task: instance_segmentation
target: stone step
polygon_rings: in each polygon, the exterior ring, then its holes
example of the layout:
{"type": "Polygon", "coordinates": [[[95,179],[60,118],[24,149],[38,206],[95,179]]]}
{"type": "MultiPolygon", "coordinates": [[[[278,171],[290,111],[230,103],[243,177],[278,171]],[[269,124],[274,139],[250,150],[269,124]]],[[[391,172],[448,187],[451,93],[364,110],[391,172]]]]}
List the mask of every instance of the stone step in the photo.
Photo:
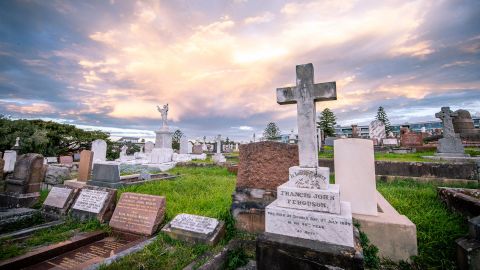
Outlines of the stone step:
{"type": "Polygon", "coordinates": [[[266,207],[265,212],[265,231],[271,233],[306,239],[321,241],[334,244],[353,247],[354,243],[351,207],[349,202],[341,202],[341,212],[339,215],[328,213],[287,208],[278,206],[278,199],[266,207]]]}

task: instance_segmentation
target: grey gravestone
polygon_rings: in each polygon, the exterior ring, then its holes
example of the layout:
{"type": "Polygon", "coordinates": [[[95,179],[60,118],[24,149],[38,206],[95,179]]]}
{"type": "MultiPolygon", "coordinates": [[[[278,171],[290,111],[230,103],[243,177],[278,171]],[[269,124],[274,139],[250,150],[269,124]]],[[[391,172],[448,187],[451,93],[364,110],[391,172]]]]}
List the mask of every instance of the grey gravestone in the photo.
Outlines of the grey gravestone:
{"type": "Polygon", "coordinates": [[[52,188],[49,193],[43,204],[43,209],[45,212],[49,212],[62,215],[66,214],[70,208],[75,198],[77,191],[69,187],[59,185],[52,188]]]}
{"type": "Polygon", "coordinates": [[[72,207],[70,213],[71,211],[72,216],[83,221],[89,219],[93,218],[97,218],[100,222],[104,222],[109,221],[113,213],[115,207],[116,193],[116,189],[103,188],[99,187],[85,186],[81,190],[72,207]]]}
{"type": "Polygon", "coordinates": [[[458,134],[454,133],[454,127],[452,121],[452,117],[457,116],[457,113],[452,112],[449,107],[442,107],[440,112],[436,113],[435,117],[442,120],[443,128],[443,138],[439,140],[436,155],[441,156],[458,157],[462,157],[469,156],[465,154],[465,153],[463,144],[458,134]]]}
{"type": "Polygon", "coordinates": [[[144,152],[147,153],[151,153],[153,149],[155,146],[153,142],[147,141],[145,144],[144,148],[144,152]]]}
{"type": "Polygon", "coordinates": [[[41,183],[45,175],[45,171],[43,166],[44,160],[42,155],[30,153],[29,154],[21,155],[16,162],[12,176],[5,181],[6,187],[6,192],[0,196],[0,206],[8,208],[23,207],[31,207],[38,200],[41,183]]]}
{"type": "Polygon", "coordinates": [[[216,219],[202,216],[187,214],[179,214],[161,230],[171,236],[172,238],[194,243],[202,243],[211,245],[215,245],[224,235],[224,222],[216,219]]]}
{"type": "Polygon", "coordinates": [[[96,163],[98,164],[94,164],[93,171],[92,179],[87,182],[88,185],[103,187],[116,188],[123,186],[120,177],[120,173],[119,164],[96,163]]]}
{"type": "Polygon", "coordinates": [[[334,141],[339,138],[335,137],[326,137],[325,140],[325,145],[328,146],[332,146],[334,145],[334,141]]]}

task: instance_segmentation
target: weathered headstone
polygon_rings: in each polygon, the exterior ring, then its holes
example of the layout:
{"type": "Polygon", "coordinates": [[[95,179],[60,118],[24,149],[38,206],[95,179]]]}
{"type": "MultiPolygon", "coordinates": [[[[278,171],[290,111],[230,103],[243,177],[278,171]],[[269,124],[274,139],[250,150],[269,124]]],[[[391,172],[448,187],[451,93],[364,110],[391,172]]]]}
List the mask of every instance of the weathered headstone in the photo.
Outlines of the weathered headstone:
{"type": "Polygon", "coordinates": [[[400,142],[402,147],[410,147],[423,146],[423,137],[421,133],[411,132],[407,132],[403,134],[401,134],[400,142]]]}
{"type": "Polygon", "coordinates": [[[144,152],[147,153],[151,153],[153,149],[155,146],[153,142],[149,141],[148,141],[146,142],[145,143],[144,152]]]}
{"type": "Polygon", "coordinates": [[[67,214],[76,196],[76,190],[69,187],[63,186],[53,186],[43,204],[43,210],[46,212],[63,215],[67,214]]]}
{"type": "Polygon", "coordinates": [[[81,157],[81,154],[77,152],[78,153],[74,153],[73,156],[73,161],[75,162],[79,162],[81,157]]]}
{"type": "Polygon", "coordinates": [[[192,154],[193,152],[193,143],[192,142],[188,142],[188,147],[187,152],[188,154],[192,154]]]}
{"type": "Polygon", "coordinates": [[[216,219],[202,216],[187,214],[179,214],[161,230],[171,236],[172,238],[195,243],[202,243],[211,245],[215,245],[223,237],[225,230],[224,222],[216,219]]]}
{"type": "Polygon", "coordinates": [[[0,201],[3,207],[11,208],[18,207],[30,207],[38,200],[41,183],[45,175],[45,171],[43,165],[43,156],[38,154],[28,153],[30,154],[20,155],[15,164],[15,167],[12,176],[5,181],[6,187],[6,194],[2,194],[2,198],[0,201]]]}
{"type": "Polygon", "coordinates": [[[311,262],[311,268],[304,269],[324,268],[328,266],[343,267],[361,263],[354,260],[356,251],[354,243],[352,215],[349,202],[340,201],[339,186],[334,184],[329,184],[329,169],[318,166],[318,143],[315,130],[316,101],[336,100],[336,82],[314,84],[313,64],[296,66],[297,80],[297,87],[277,88],[277,101],[280,105],[297,103],[297,110],[299,161],[299,166],[289,167],[289,181],[277,188],[277,199],[265,208],[265,232],[257,241],[257,263],[258,269],[267,269],[271,267],[278,269],[286,269],[286,265],[298,265],[304,262],[304,256],[296,256],[288,253],[285,265],[280,267],[277,261],[279,252],[291,249],[301,250],[301,254],[310,254],[319,258],[311,262]],[[343,255],[331,265],[324,259],[334,257],[340,247],[343,255]],[[330,252],[324,254],[313,247],[318,245],[327,246],[330,252]]]}
{"type": "Polygon", "coordinates": [[[375,173],[374,152],[372,140],[360,139],[340,139],[335,141],[334,150],[335,181],[340,187],[340,193],[343,199],[351,203],[352,213],[377,216],[377,210],[376,183],[375,173]]]}
{"type": "Polygon", "coordinates": [[[257,233],[265,231],[265,207],[275,199],[276,188],[285,182],[289,175],[289,168],[298,164],[298,145],[269,141],[245,144],[240,145],[239,161],[235,193],[233,195],[233,201],[231,209],[232,215],[236,221],[235,226],[239,230],[257,233]]]}
{"type": "Polygon", "coordinates": [[[16,158],[17,160],[17,155],[16,151],[11,150],[7,150],[4,152],[3,159],[5,162],[4,168],[4,172],[13,172],[15,166],[16,158]]]}
{"type": "Polygon", "coordinates": [[[121,148],[120,157],[121,160],[125,160],[126,159],[128,147],[125,145],[124,144],[121,148]]]}
{"type": "Polygon", "coordinates": [[[221,164],[226,162],[226,158],[225,157],[221,152],[221,135],[218,135],[216,138],[216,152],[212,158],[213,162],[217,164],[221,164]]]}
{"type": "Polygon", "coordinates": [[[436,117],[442,120],[443,128],[443,138],[439,140],[436,155],[441,156],[462,157],[469,156],[465,154],[464,147],[459,135],[455,133],[454,128],[452,121],[452,117],[458,116],[458,114],[451,111],[449,107],[442,107],[440,112],[435,114],[435,118],[436,117]]]}
{"type": "Polygon", "coordinates": [[[90,178],[92,167],[94,153],[92,151],[88,150],[83,150],[80,154],[80,160],[78,174],[77,181],[85,182],[90,179],[90,178]]]}
{"type": "Polygon", "coordinates": [[[373,120],[369,125],[369,135],[370,139],[371,139],[378,144],[382,143],[382,141],[385,137],[386,139],[385,125],[382,121],[378,120],[373,120]]]}
{"type": "Polygon", "coordinates": [[[71,156],[60,156],[60,164],[72,164],[73,162],[73,157],[71,156]]]}
{"type": "Polygon", "coordinates": [[[360,137],[360,133],[358,129],[358,125],[354,124],[352,125],[351,126],[352,132],[351,136],[352,138],[356,138],[360,137]]]}
{"type": "Polygon", "coordinates": [[[119,164],[100,163],[96,163],[98,164],[94,164],[92,176],[90,180],[86,183],[89,185],[101,187],[116,188],[123,186],[121,182],[119,164]]]}
{"type": "Polygon", "coordinates": [[[93,153],[93,160],[92,165],[99,162],[105,162],[106,160],[107,145],[105,141],[100,139],[98,139],[94,141],[93,140],[91,150],[93,153]]]}
{"type": "Polygon", "coordinates": [[[122,194],[111,219],[109,225],[116,230],[145,235],[149,236],[153,234],[157,231],[159,224],[163,221],[165,210],[165,198],[166,197],[133,193],[122,193],[122,194]]]}
{"type": "Polygon", "coordinates": [[[325,140],[325,145],[328,146],[332,146],[334,145],[334,141],[339,138],[337,137],[326,137],[325,140]]]}
{"type": "Polygon", "coordinates": [[[115,206],[116,194],[116,190],[114,189],[105,188],[89,186],[84,186],[81,190],[70,211],[72,216],[83,221],[89,219],[93,218],[97,218],[100,222],[104,222],[109,221],[113,213],[115,206]]]}
{"type": "Polygon", "coordinates": [[[199,144],[194,144],[196,145],[193,145],[192,153],[195,154],[202,154],[203,152],[203,145],[199,144]]]}

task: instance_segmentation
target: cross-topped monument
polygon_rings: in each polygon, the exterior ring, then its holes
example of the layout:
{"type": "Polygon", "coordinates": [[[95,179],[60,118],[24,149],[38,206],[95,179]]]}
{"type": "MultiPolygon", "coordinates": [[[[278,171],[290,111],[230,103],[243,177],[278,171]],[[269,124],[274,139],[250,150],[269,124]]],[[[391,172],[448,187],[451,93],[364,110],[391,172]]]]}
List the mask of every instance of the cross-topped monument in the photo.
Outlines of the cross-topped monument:
{"type": "Polygon", "coordinates": [[[436,113],[435,117],[440,119],[442,120],[443,130],[443,137],[447,138],[448,137],[455,137],[454,127],[453,126],[452,117],[455,117],[459,115],[455,112],[451,112],[450,107],[442,107],[440,112],[436,113]]]}
{"type": "Polygon", "coordinates": [[[277,103],[281,105],[288,104],[297,104],[298,143],[299,151],[299,157],[300,167],[318,167],[318,159],[315,118],[316,118],[316,101],[336,100],[336,82],[314,83],[314,72],[313,65],[310,63],[303,65],[296,65],[296,86],[292,87],[277,88],[277,103]]]}

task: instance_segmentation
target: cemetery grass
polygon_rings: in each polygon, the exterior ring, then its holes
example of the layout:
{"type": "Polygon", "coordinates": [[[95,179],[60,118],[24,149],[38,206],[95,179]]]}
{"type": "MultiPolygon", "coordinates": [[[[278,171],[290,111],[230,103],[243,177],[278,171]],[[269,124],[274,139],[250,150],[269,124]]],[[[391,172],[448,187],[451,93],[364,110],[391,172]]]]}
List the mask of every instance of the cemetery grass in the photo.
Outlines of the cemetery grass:
{"type": "MultiPolygon", "coordinates": [[[[410,180],[397,180],[392,182],[377,182],[377,188],[399,213],[407,216],[417,226],[418,256],[414,257],[411,265],[404,263],[399,264],[400,268],[412,269],[455,269],[455,239],[463,236],[467,234],[467,226],[466,221],[463,217],[448,210],[437,197],[437,192],[436,188],[446,184],[430,183],[421,183],[410,180]]],[[[449,184],[448,186],[456,187],[479,188],[478,184],[449,184]]],[[[386,265],[391,264],[383,260],[386,265]]]]}
{"type": "Polygon", "coordinates": [[[178,214],[185,213],[200,215],[216,218],[225,221],[226,229],[226,235],[219,245],[212,247],[200,244],[193,245],[174,240],[162,233],[157,236],[154,242],[137,253],[131,254],[108,266],[103,266],[102,269],[182,269],[203,254],[208,253],[214,254],[220,251],[227,242],[235,236],[240,237],[236,233],[233,226],[233,220],[230,214],[231,196],[235,187],[235,175],[220,167],[177,167],[168,172],[181,175],[174,180],[161,181],[149,183],[143,185],[127,187],[119,190],[118,197],[124,192],[131,192],[155,195],[166,196],[166,209],[165,218],[160,227],[164,225],[178,214]]]}

